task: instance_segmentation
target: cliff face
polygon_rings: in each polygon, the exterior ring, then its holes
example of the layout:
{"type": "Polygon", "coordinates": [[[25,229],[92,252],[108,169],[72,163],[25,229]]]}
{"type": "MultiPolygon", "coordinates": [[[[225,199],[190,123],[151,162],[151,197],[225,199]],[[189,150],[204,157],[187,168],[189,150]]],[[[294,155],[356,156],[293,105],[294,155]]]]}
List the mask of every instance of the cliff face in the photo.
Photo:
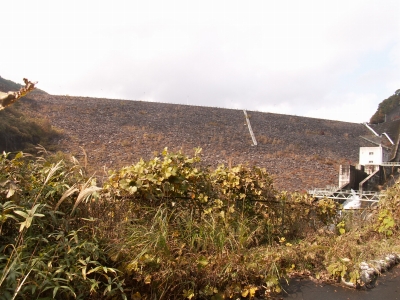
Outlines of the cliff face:
{"type": "Polygon", "coordinates": [[[189,155],[194,147],[202,147],[204,164],[212,166],[222,163],[226,165],[243,163],[254,164],[265,167],[274,177],[276,188],[290,190],[302,190],[314,187],[322,187],[338,183],[338,167],[340,163],[356,163],[358,159],[359,147],[366,144],[359,136],[369,134],[368,130],[360,124],[284,115],[247,111],[258,145],[254,147],[247,127],[243,111],[226,109],[157,103],[50,95],[38,93],[22,100],[21,109],[33,116],[43,118],[64,132],[64,137],[57,142],[63,151],[77,155],[81,154],[79,145],[87,151],[89,167],[92,172],[103,173],[104,167],[114,169],[134,163],[141,158],[148,159],[165,147],[173,151],[182,150],[189,155]]]}

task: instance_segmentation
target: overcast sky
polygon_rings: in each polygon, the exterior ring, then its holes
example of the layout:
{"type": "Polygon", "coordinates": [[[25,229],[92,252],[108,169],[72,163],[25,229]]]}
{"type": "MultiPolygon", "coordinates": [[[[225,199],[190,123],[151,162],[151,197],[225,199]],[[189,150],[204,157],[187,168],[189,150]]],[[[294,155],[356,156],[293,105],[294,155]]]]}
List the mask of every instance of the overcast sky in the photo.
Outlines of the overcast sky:
{"type": "Polygon", "coordinates": [[[245,109],[356,122],[368,121],[380,102],[394,93],[400,86],[400,0],[394,0],[269,0],[257,1],[213,0],[121,1],[48,0],[26,1],[2,1],[0,21],[2,45],[0,49],[0,76],[21,83],[23,77],[39,82],[38,87],[52,94],[138,100],[245,109]]]}

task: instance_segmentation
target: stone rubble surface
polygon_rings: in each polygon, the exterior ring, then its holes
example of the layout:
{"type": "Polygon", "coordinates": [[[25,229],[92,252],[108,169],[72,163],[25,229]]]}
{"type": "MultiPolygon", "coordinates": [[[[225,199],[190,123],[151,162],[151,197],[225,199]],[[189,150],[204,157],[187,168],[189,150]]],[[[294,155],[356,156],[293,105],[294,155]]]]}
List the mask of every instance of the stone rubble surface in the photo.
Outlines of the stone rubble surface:
{"type": "Polygon", "coordinates": [[[136,163],[140,158],[149,159],[167,147],[171,151],[183,150],[187,154],[191,155],[196,147],[203,148],[202,161],[207,166],[214,167],[218,164],[233,165],[243,163],[265,167],[274,179],[275,187],[280,190],[298,191],[338,184],[339,164],[358,163],[359,146],[366,146],[366,141],[359,136],[371,134],[367,128],[361,124],[251,111],[247,111],[258,145],[254,147],[242,110],[137,101],[104,99],[84,97],[56,96],[43,93],[33,93],[22,100],[22,109],[34,117],[47,119],[53,126],[63,131],[63,137],[57,141],[62,151],[81,157],[82,152],[80,147],[84,148],[88,156],[89,170],[99,175],[105,175],[104,170],[113,169],[136,163]]]}

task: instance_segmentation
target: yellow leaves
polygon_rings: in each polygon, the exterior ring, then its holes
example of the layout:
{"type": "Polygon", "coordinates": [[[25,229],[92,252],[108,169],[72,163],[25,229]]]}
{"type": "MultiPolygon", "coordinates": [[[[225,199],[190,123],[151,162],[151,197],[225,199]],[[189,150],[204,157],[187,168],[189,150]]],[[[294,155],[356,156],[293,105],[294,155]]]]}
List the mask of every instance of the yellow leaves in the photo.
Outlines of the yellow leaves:
{"type": "Polygon", "coordinates": [[[213,203],[214,207],[215,208],[222,208],[223,204],[223,200],[222,202],[220,199],[216,199],[216,201],[215,199],[213,203]]]}
{"type": "Polygon", "coordinates": [[[343,277],[345,276],[347,272],[347,268],[346,263],[347,263],[346,259],[342,259],[341,261],[331,264],[327,267],[328,272],[334,276],[336,278],[340,276],[343,277]]]}
{"type": "Polygon", "coordinates": [[[224,291],[225,297],[223,298],[227,298],[231,299],[236,295],[240,294],[242,291],[242,290],[241,286],[237,283],[233,283],[226,287],[225,293],[224,291]]]}
{"type": "Polygon", "coordinates": [[[121,179],[119,183],[120,188],[125,190],[129,192],[131,194],[133,194],[138,191],[136,190],[138,189],[133,180],[127,179],[121,179]]]}
{"type": "Polygon", "coordinates": [[[247,297],[252,298],[254,297],[256,292],[258,289],[257,287],[253,286],[248,286],[243,289],[242,288],[241,295],[242,297],[247,298],[247,297]]]}
{"type": "Polygon", "coordinates": [[[338,229],[340,235],[342,235],[346,232],[345,227],[345,221],[342,221],[340,222],[336,225],[338,229]]]}
{"type": "Polygon", "coordinates": [[[19,90],[19,91],[15,92],[11,92],[11,91],[7,93],[0,92],[0,110],[1,110],[8,106],[12,104],[16,101],[23,97],[33,90],[35,89],[35,84],[37,84],[37,82],[32,82],[25,78],[23,78],[23,80],[25,84],[26,85],[19,90]]]}
{"type": "Polygon", "coordinates": [[[201,204],[202,203],[207,203],[208,201],[209,196],[208,198],[208,196],[202,193],[201,192],[198,196],[198,198],[201,204]]]}
{"type": "Polygon", "coordinates": [[[209,263],[209,262],[206,257],[202,256],[201,255],[197,262],[198,264],[196,265],[200,268],[202,268],[208,265],[209,263]]]}
{"type": "Polygon", "coordinates": [[[193,298],[195,295],[193,290],[191,289],[187,289],[189,290],[184,289],[183,292],[183,296],[185,299],[189,299],[189,300],[193,298]]]}
{"type": "Polygon", "coordinates": [[[211,213],[213,209],[210,207],[203,210],[204,215],[206,215],[211,213]]]}
{"type": "Polygon", "coordinates": [[[202,293],[203,293],[207,296],[211,296],[218,293],[218,289],[212,286],[207,285],[202,291],[202,293]]]}
{"type": "Polygon", "coordinates": [[[168,155],[168,147],[165,147],[162,152],[162,154],[164,157],[168,155]]]}
{"type": "MultiPolygon", "coordinates": [[[[132,261],[127,265],[125,269],[129,272],[130,271],[138,271],[139,269],[138,264],[136,260],[132,261]]],[[[118,253],[115,257],[115,262],[118,258],[118,253]]]]}
{"type": "Polygon", "coordinates": [[[266,292],[268,293],[273,292],[280,293],[281,291],[279,280],[279,277],[276,275],[268,275],[265,282],[267,287],[266,288],[266,292]]]}
{"type": "Polygon", "coordinates": [[[381,233],[383,233],[387,236],[389,236],[393,235],[393,230],[392,230],[396,225],[396,223],[390,210],[386,209],[384,209],[379,212],[379,217],[375,225],[376,230],[381,233]]]}
{"type": "Polygon", "coordinates": [[[360,275],[358,271],[359,270],[355,270],[351,272],[349,272],[350,282],[354,284],[358,284],[357,283],[360,277],[360,275]]]}
{"type": "Polygon", "coordinates": [[[151,275],[146,275],[144,279],[144,283],[146,284],[150,284],[151,282],[151,275]]]}

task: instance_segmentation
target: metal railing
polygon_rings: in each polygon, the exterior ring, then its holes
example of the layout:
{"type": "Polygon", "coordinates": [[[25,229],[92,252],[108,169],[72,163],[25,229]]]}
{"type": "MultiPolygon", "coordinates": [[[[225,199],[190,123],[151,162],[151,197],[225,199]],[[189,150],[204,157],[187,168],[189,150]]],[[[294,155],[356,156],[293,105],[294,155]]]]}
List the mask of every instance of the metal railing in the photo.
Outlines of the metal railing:
{"type": "Polygon", "coordinates": [[[257,142],[251,126],[250,121],[247,114],[246,110],[243,110],[245,117],[248,128],[253,142],[253,145],[256,146],[257,144],[257,142]]]}
{"type": "Polygon", "coordinates": [[[400,166],[400,162],[383,162],[379,165],[384,166],[400,166]]]}
{"type": "Polygon", "coordinates": [[[319,188],[317,189],[313,189],[308,191],[309,194],[318,199],[327,198],[335,200],[347,200],[354,199],[354,196],[358,196],[360,201],[369,202],[379,202],[380,198],[383,194],[373,191],[365,191],[343,190],[334,190],[331,188],[319,188]]]}

